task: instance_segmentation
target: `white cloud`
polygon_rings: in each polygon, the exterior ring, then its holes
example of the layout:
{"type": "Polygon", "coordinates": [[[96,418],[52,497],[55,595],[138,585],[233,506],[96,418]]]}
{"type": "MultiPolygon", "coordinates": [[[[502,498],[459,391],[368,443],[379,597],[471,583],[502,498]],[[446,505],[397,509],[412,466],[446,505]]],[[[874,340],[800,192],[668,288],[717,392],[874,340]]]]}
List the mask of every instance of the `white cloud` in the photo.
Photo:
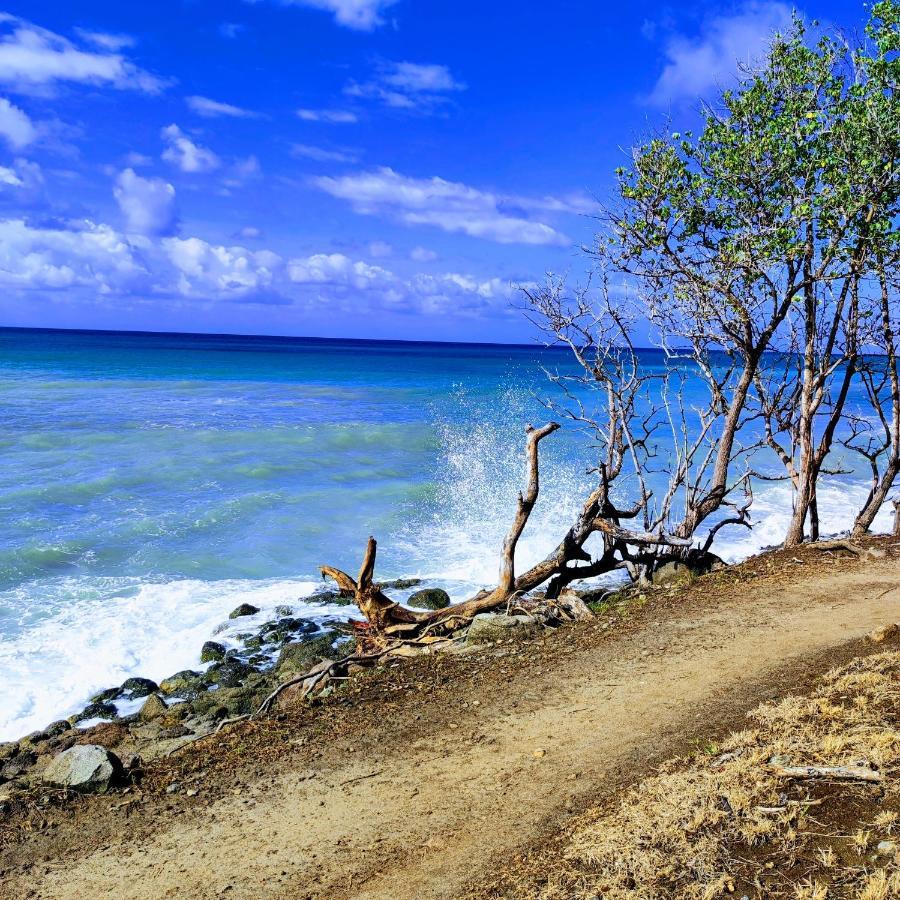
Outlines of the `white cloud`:
{"type": "Polygon", "coordinates": [[[351,163],[357,161],[358,155],[353,151],[348,149],[332,150],[304,144],[293,144],[291,148],[291,153],[294,157],[310,159],[314,161],[351,163]]]}
{"type": "Polygon", "coordinates": [[[445,101],[449,93],[464,90],[467,86],[455,78],[446,66],[434,64],[420,64],[403,61],[382,63],[379,72],[371,80],[362,83],[350,82],[344,89],[347,96],[376,99],[391,107],[403,109],[431,109],[445,101]]]}
{"type": "Polygon", "coordinates": [[[107,51],[115,52],[135,46],[136,42],[135,38],[130,35],[100,32],[80,28],[76,28],[75,31],[85,41],[107,51]]]}
{"type": "Polygon", "coordinates": [[[145,178],[136,174],[132,168],[121,172],[116,181],[113,192],[116,200],[125,218],[127,232],[148,235],[159,235],[171,233],[176,221],[175,206],[175,190],[172,185],[159,178],[145,178]]]}
{"type": "Polygon", "coordinates": [[[35,139],[37,132],[35,127],[26,113],[5,98],[0,98],[0,135],[13,150],[21,149],[29,144],[35,139]]]}
{"type": "Polygon", "coordinates": [[[87,221],[71,223],[67,229],[33,227],[21,219],[0,220],[0,284],[31,291],[69,289],[77,286],[88,288],[92,295],[106,295],[127,291],[136,287],[146,273],[132,244],[112,228],[87,221]]]}
{"type": "Polygon", "coordinates": [[[287,5],[298,5],[333,13],[336,23],[357,30],[371,30],[383,23],[382,13],[398,0],[281,0],[287,5]]]}
{"type": "Polygon", "coordinates": [[[243,118],[254,118],[258,115],[252,111],[230,104],[195,95],[186,98],[187,106],[201,116],[208,118],[224,117],[243,118]]]}
{"type": "Polygon", "coordinates": [[[195,143],[185,135],[177,125],[173,124],[164,128],[161,133],[168,146],[162,153],[162,159],[170,163],[186,173],[204,173],[212,171],[220,167],[221,162],[214,152],[195,143]]]}
{"type": "Polygon", "coordinates": [[[301,108],[296,111],[297,116],[303,121],[320,122],[335,124],[343,124],[354,123],[358,121],[357,115],[351,111],[336,109],[317,109],[301,108]]]}
{"type": "Polygon", "coordinates": [[[694,100],[736,74],[740,63],[752,64],[764,54],[775,32],[786,30],[791,25],[792,7],[780,2],[750,2],[737,14],[710,18],[697,36],[672,35],[665,46],[666,65],[648,99],[652,105],[662,106],[687,100],[694,100]]]}
{"type": "Polygon", "coordinates": [[[33,198],[39,195],[44,185],[43,172],[38,164],[22,158],[16,158],[10,166],[0,166],[0,195],[6,195],[13,198],[16,206],[20,208],[28,201],[29,197],[33,198]]]}
{"type": "Polygon", "coordinates": [[[381,215],[409,225],[431,225],[448,232],[457,232],[502,243],[545,244],[567,244],[569,239],[547,223],[528,218],[531,212],[570,212],[575,210],[562,201],[551,198],[536,199],[502,195],[482,191],[464,184],[437,178],[413,178],[402,175],[389,168],[381,168],[370,172],[363,172],[337,177],[324,176],[312,178],[312,184],[334,197],[348,201],[356,212],[366,215],[381,215]]]}
{"type": "Polygon", "coordinates": [[[52,86],[58,82],[67,82],[106,85],[122,89],[133,89],[153,94],[161,91],[166,85],[165,81],[145,71],[117,52],[111,52],[108,46],[93,50],[80,48],[66,38],[11,15],[0,13],[0,82],[15,90],[27,92],[52,86]]]}
{"type": "Polygon", "coordinates": [[[153,159],[147,155],[132,151],[126,155],[125,160],[129,167],[134,168],[151,165],[153,163],[153,159]]]}
{"type": "MultiPolygon", "coordinates": [[[[51,227],[35,227],[21,218],[0,219],[0,286],[6,289],[39,294],[65,290],[68,298],[77,296],[90,303],[103,298],[110,300],[164,301],[173,298],[203,302],[245,302],[266,304],[321,303],[336,311],[364,314],[382,310],[475,316],[508,312],[513,287],[497,278],[481,278],[454,272],[405,278],[381,267],[337,253],[318,253],[286,260],[276,252],[215,244],[196,237],[153,237],[122,233],[109,226],[88,221],[71,221],[51,227]]],[[[0,168],[0,188],[7,174],[0,168]]]]}
{"type": "Polygon", "coordinates": [[[434,251],[417,245],[409,254],[411,260],[418,262],[430,262],[434,261],[438,258],[438,254],[434,251]]]}
{"type": "Polygon", "coordinates": [[[237,232],[236,236],[248,240],[256,240],[260,238],[263,232],[260,228],[253,226],[244,226],[237,232]]]}

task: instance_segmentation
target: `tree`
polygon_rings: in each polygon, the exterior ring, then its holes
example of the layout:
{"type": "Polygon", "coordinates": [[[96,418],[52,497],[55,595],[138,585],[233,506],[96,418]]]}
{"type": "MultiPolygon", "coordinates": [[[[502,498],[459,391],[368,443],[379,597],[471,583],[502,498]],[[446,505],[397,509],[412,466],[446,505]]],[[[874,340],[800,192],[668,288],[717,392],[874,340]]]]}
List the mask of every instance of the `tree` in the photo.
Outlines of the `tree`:
{"type": "Polygon", "coordinates": [[[723,92],[719,106],[705,106],[702,133],[658,135],[635,151],[631,167],[619,169],[619,201],[604,214],[608,232],[592,253],[632,280],[665,342],[683,342],[694,348],[699,359],[718,351],[735,360],[735,377],[721,399],[723,411],[713,474],[705,491],[693,497],[682,531],[691,535],[720,505],[728,487],[735,440],[750,416],[763,423],[767,442],[784,464],[794,487],[794,510],[785,543],[800,543],[821,471],[831,446],[858,356],[859,289],[869,271],[872,247],[890,233],[896,206],[897,109],[893,97],[898,3],[890,0],[875,7],[869,30],[872,49],[849,52],[839,41],[826,37],[810,48],[799,18],[786,36],[776,38],[760,70],[746,74],[736,90],[723,92]],[[798,362],[797,379],[788,379],[783,357],[766,366],[766,352],[778,348],[798,362]]]}

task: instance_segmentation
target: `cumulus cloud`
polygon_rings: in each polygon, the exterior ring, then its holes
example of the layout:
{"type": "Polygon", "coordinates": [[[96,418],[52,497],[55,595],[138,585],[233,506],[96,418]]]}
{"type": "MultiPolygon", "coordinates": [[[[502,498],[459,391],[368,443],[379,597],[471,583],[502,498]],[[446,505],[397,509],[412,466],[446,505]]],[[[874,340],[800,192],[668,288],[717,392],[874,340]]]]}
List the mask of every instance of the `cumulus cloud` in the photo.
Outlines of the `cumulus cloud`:
{"type": "Polygon", "coordinates": [[[194,95],[186,98],[186,102],[189,108],[201,116],[207,118],[229,117],[236,118],[254,118],[258,115],[252,111],[244,109],[240,107],[201,96],[194,95]]]}
{"type": "Polygon", "coordinates": [[[294,143],[291,148],[291,154],[295,157],[308,159],[320,162],[352,163],[358,161],[358,154],[354,151],[347,149],[328,149],[306,144],[294,143]]]}
{"type": "Polygon", "coordinates": [[[341,25],[357,30],[369,31],[385,22],[381,14],[398,0],[281,0],[286,5],[302,6],[332,13],[336,22],[341,25]]]}
{"type": "Polygon", "coordinates": [[[751,64],[764,54],[774,34],[790,27],[792,12],[790,6],[780,2],[750,2],[736,14],[717,16],[705,22],[699,34],[693,38],[677,34],[670,37],[665,46],[666,64],[648,99],[651,104],[660,106],[696,99],[737,73],[739,64],[751,64]]]}
{"type": "Polygon", "coordinates": [[[301,108],[296,111],[297,116],[303,121],[316,122],[320,122],[332,124],[343,124],[354,123],[358,121],[358,116],[351,111],[338,109],[319,109],[301,108]]]}
{"type": "Polygon", "coordinates": [[[176,125],[172,124],[162,129],[161,135],[168,145],[162,154],[162,159],[172,164],[185,173],[204,173],[214,171],[220,167],[221,162],[214,152],[195,143],[176,125]]]}
{"type": "Polygon", "coordinates": [[[172,185],[159,178],[145,178],[135,173],[131,167],[121,172],[116,180],[113,192],[116,200],[125,218],[127,232],[148,235],[161,235],[171,233],[176,223],[175,202],[175,190],[172,185]]]}
{"type": "Polygon", "coordinates": [[[439,177],[425,178],[406,177],[389,168],[381,168],[370,172],[361,172],[338,177],[324,176],[312,178],[312,184],[330,195],[349,202],[356,212],[365,215],[379,215],[410,225],[430,225],[448,232],[456,232],[501,243],[546,244],[567,244],[568,238],[548,224],[531,218],[532,214],[581,211],[572,204],[555,198],[529,198],[485,192],[461,183],[447,181],[439,177]]]}
{"type": "Polygon", "coordinates": [[[21,149],[29,144],[35,139],[37,132],[35,127],[26,113],[5,98],[0,98],[0,135],[12,149],[17,150],[21,149]]]}
{"type": "Polygon", "coordinates": [[[60,82],[106,85],[121,89],[132,89],[152,94],[158,93],[168,85],[166,81],[142,69],[126,58],[114,48],[97,44],[95,32],[92,50],[79,47],[67,38],[14,16],[0,13],[0,82],[13,90],[25,92],[49,88],[60,82]]]}
{"type": "Polygon", "coordinates": [[[435,64],[420,64],[403,61],[382,63],[376,75],[370,80],[362,83],[351,82],[343,89],[348,96],[375,99],[393,108],[430,110],[446,100],[450,93],[466,89],[466,85],[455,78],[446,66],[435,64]]]}
{"type": "MultiPolygon", "coordinates": [[[[358,312],[392,311],[475,315],[507,313],[514,287],[498,278],[480,278],[457,272],[403,277],[382,267],[338,253],[319,253],[286,259],[274,251],[212,243],[197,237],[158,237],[120,232],[110,226],[87,221],[60,222],[52,227],[34,225],[21,218],[0,219],[0,288],[33,293],[63,291],[89,298],[176,298],[206,302],[277,303],[324,303],[336,309],[358,312]]],[[[7,174],[0,169],[0,188],[7,174]]]]}

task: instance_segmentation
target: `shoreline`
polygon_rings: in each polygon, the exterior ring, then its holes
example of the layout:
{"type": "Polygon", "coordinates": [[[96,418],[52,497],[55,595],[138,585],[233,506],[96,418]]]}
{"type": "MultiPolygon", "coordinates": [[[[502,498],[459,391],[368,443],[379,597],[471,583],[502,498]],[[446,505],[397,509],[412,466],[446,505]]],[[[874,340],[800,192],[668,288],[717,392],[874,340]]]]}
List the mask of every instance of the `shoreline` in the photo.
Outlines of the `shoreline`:
{"type": "MultiPolygon", "coordinates": [[[[192,845],[184,834],[163,870],[151,868],[154,886],[179,876],[185,897],[214,896],[226,873],[237,897],[282,896],[276,885],[306,885],[310,896],[363,896],[347,889],[346,872],[361,872],[382,818],[403,812],[390,841],[404,841],[403,832],[429,826],[434,845],[424,853],[437,861],[454,846],[453,858],[474,878],[481,852],[445,837],[463,821],[499,815],[486,846],[509,848],[540,835],[554,816],[568,817],[619,782],[607,766],[646,770],[650,757],[629,757],[648,739],[655,754],[670,754],[724,728],[733,729],[743,709],[796,687],[805,676],[866,648],[854,635],[900,617],[897,541],[886,537],[865,542],[885,549],[887,558],[866,560],[808,549],[766,554],[678,587],[650,589],[584,622],[545,632],[521,643],[500,642],[466,655],[443,654],[396,662],[357,674],[315,704],[286,701],[268,718],[235,724],[144,764],[141,778],[109,795],[92,797],[40,788],[6,804],[0,827],[11,843],[0,857],[0,885],[20,886],[47,869],[32,885],[36,897],[70,896],[55,874],[57,865],[76,866],[97,893],[141,898],[139,875],[133,889],[101,887],[120,865],[153,867],[155,835],[191,822],[214,835],[206,846],[218,868],[208,892],[174,865],[192,845]],[[274,827],[286,836],[290,860],[279,850],[271,860],[296,880],[280,881],[256,846],[274,827]],[[524,820],[503,812],[533,778],[546,779],[524,820]],[[46,833],[26,834],[19,829],[35,811],[54,824],[46,833]],[[246,850],[254,860],[249,883],[228,861],[246,850]],[[335,856],[326,847],[342,833],[352,852],[335,856]],[[459,759],[453,788],[443,782],[459,759]],[[436,820],[415,812],[425,801],[436,820]],[[115,849],[95,857],[96,847],[111,843],[115,849]],[[502,797],[489,793],[491,783],[507,792],[502,797]],[[637,718],[635,704],[652,704],[637,718]],[[310,815],[289,825],[281,818],[310,815]],[[611,757],[596,754],[606,741],[611,757]],[[700,693],[688,703],[694,680],[700,693]]],[[[393,884],[419,884],[401,855],[389,867],[393,884]]],[[[124,737],[118,726],[100,726],[111,739],[124,737]]],[[[421,874],[450,878],[441,866],[421,874]]],[[[191,878],[210,877],[204,863],[191,878]]],[[[386,891],[371,896],[414,896],[386,891]]]]}

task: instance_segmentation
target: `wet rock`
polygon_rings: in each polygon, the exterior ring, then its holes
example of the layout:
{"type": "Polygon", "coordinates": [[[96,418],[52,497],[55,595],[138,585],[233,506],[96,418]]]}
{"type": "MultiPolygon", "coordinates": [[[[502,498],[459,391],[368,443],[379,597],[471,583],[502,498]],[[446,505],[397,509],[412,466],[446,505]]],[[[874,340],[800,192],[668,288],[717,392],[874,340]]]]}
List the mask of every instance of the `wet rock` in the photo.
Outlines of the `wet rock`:
{"type": "MultiPolygon", "coordinates": [[[[285,617],[276,621],[265,623],[260,630],[258,636],[262,644],[282,644],[298,634],[313,634],[318,630],[318,626],[310,620],[301,618],[285,617]]],[[[249,646],[249,642],[245,642],[245,646],[249,646]]]]}
{"type": "Polygon", "coordinates": [[[239,687],[255,669],[236,658],[232,657],[213,665],[207,670],[206,677],[209,684],[217,684],[223,687],[239,687]]]}
{"type": "Polygon", "coordinates": [[[74,724],[91,719],[97,718],[111,720],[118,718],[118,713],[116,708],[113,704],[106,702],[91,702],[82,711],[68,718],[69,723],[74,724]]]}
{"type": "Polygon", "coordinates": [[[122,766],[120,760],[105,748],[97,745],[76,745],[55,757],[41,776],[46,783],[68,788],[81,792],[106,793],[122,772],[122,766]]]}
{"type": "Polygon", "coordinates": [[[164,700],[157,694],[151,694],[145,701],[138,714],[139,720],[146,722],[161,718],[167,714],[168,707],[164,700]]]}
{"type": "Polygon", "coordinates": [[[146,678],[136,677],[132,677],[122,683],[121,688],[124,696],[128,699],[136,699],[148,696],[159,690],[159,686],[153,681],[146,678]]]}
{"type": "Polygon", "coordinates": [[[354,602],[352,596],[343,596],[337,591],[325,589],[314,592],[315,593],[303,599],[307,603],[314,603],[338,605],[343,606],[350,605],[354,602]]]}
{"type": "Polygon", "coordinates": [[[292,674],[301,674],[305,672],[322,659],[334,659],[338,657],[333,645],[337,634],[333,632],[312,640],[287,643],[282,648],[275,666],[275,672],[280,677],[292,674]]]}
{"type": "Polygon", "coordinates": [[[431,610],[443,609],[450,605],[451,599],[447,592],[439,588],[428,588],[416,592],[410,596],[406,602],[409,607],[431,610]]]}
{"type": "Polygon", "coordinates": [[[220,643],[212,641],[207,641],[202,645],[200,659],[202,663],[219,661],[225,658],[226,652],[226,647],[220,643]]]}
{"type": "Polygon", "coordinates": [[[242,603],[229,614],[229,619],[234,619],[242,617],[255,615],[260,611],[259,608],[247,603],[242,603]]]}
{"type": "Polygon", "coordinates": [[[421,584],[421,578],[401,578],[381,583],[380,586],[383,589],[388,589],[403,590],[415,587],[421,584]]]}
{"type": "Polygon", "coordinates": [[[163,680],[158,687],[164,695],[177,695],[187,697],[206,690],[205,678],[203,673],[192,670],[183,670],[163,680]]]}
{"type": "Polygon", "coordinates": [[[110,688],[96,694],[90,698],[90,703],[99,703],[97,704],[109,703],[119,698],[121,694],[121,688],[110,688]]]}
{"type": "Polygon", "coordinates": [[[510,616],[493,613],[482,613],[474,617],[468,629],[467,638],[467,644],[480,644],[509,639],[521,640],[534,636],[540,632],[541,628],[537,620],[531,616],[521,615],[510,616]]]}
{"type": "Polygon", "coordinates": [[[288,605],[283,604],[275,607],[275,614],[279,616],[291,616],[293,613],[293,607],[288,605]]]}

